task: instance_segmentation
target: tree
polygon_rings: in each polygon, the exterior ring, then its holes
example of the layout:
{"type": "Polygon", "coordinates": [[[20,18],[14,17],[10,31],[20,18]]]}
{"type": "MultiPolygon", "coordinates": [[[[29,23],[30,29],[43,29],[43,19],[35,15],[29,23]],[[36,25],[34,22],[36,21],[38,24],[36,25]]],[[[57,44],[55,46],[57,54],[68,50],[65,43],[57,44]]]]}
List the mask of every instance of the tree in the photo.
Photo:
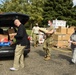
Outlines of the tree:
{"type": "Polygon", "coordinates": [[[28,5],[30,6],[27,6],[28,13],[30,14],[30,21],[32,24],[33,26],[35,23],[39,23],[40,24],[43,19],[42,15],[43,11],[43,7],[42,9],[44,2],[43,0],[30,0],[31,2],[32,3],[28,5]]]}
{"type": "Polygon", "coordinates": [[[76,24],[76,23],[74,23],[76,19],[75,20],[76,11],[74,11],[75,8],[73,6],[73,1],[71,0],[46,0],[46,2],[45,2],[43,10],[44,10],[43,17],[45,22],[50,19],[51,20],[55,19],[62,20],[66,20],[67,22],[67,24],[71,25],[76,24]],[[44,15],[45,15],[45,16],[44,17],[44,15]]]}

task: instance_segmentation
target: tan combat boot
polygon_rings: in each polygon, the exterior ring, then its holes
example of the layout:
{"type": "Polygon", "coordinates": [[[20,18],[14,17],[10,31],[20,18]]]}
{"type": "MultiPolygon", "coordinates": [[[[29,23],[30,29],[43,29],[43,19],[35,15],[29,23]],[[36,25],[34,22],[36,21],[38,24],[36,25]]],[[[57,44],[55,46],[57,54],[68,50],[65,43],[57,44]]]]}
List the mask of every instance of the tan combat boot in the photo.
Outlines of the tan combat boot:
{"type": "Polygon", "coordinates": [[[49,56],[44,59],[45,60],[47,61],[50,60],[50,56],[49,56]]]}
{"type": "Polygon", "coordinates": [[[36,43],[36,48],[38,46],[36,43]]]}
{"type": "Polygon", "coordinates": [[[46,58],[48,56],[46,55],[43,57],[46,58]]]}
{"type": "Polygon", "coordinates": [[[36,45],[34,45],[34,47],[35,49],[36,45]]]}

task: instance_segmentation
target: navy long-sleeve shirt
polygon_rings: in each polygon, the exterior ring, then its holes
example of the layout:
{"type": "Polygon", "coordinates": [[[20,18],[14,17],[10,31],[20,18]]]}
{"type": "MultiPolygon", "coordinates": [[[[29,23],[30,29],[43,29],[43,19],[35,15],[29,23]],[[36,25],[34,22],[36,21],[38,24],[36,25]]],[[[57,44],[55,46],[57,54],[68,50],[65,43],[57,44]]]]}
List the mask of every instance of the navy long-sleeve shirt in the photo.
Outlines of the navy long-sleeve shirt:
{"type": "Polygon", "coordinates": [[[23,46],[27,45],[29,43],[28,38],[28,34],[27,36],[26,30],[24,26],[24,25],[21,24],[18,28],[17,35],[15,36],[16,40],[16,44],[21,44],[23,46]]]}

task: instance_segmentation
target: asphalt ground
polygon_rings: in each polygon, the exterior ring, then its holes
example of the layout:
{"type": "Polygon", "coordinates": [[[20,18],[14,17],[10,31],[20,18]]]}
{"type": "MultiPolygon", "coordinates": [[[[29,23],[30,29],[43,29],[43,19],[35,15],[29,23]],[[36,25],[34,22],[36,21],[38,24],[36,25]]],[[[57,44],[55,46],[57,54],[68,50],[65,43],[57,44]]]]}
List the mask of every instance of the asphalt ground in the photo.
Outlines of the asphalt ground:
{"type": "Polygon", "coordinates": [[[12,57],[11,59],[10,57],[6,59],[0,60],[0,75],[76,75],[76,65],[75,64],[73,65],[70,64],[70,60],[72,56],[72,54],[71,50],[67,49],[63,49],[53,48],[51,52],[52,53],[51,58],[51,60],[47,61],[44,60],[44,52],[42,48],[42,45],[39,45],[39,46],[35,48],[31,46],[31,50],[27,57],[25,57],[25,68],[21,69],[18,71],[10,71],[9,68],[12,67],[13,61],[12,57]]]}

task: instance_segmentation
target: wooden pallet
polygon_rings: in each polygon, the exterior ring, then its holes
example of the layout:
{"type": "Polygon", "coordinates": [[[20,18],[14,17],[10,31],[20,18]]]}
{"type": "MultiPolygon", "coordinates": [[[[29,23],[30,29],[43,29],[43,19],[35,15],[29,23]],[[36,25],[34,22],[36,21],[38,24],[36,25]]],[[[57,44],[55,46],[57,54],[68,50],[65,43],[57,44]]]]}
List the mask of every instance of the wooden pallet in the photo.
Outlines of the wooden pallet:
{"type": "Polygon", "coordinates": [[[69,46],[62,45],[64,46],[57,45],[53,45],[54,47],[59,48],[67,48],[69,46]]]}

